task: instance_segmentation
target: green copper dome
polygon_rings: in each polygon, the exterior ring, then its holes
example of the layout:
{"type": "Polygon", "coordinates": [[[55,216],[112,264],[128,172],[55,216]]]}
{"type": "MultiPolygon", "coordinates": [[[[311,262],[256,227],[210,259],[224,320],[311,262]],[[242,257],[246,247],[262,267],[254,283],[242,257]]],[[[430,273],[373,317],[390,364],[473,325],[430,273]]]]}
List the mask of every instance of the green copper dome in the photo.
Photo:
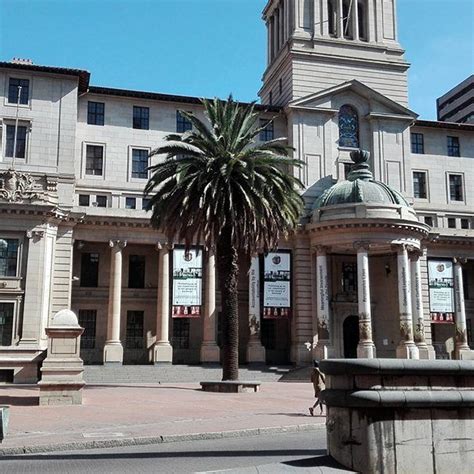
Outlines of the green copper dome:
{"type": "Polygon", "coordinates": [[[346,181],[340,182],[325,190],[315,203],[314,210],[329,206],[359,203],[390,205],[394,205],[410,207],[408,203],[400,193],[384,183],[374,180],[373,176],[369,168],[368,161],[370,157],[369,152],[361,150],[351,152],[351,158],[354,163],[346,181]]]}

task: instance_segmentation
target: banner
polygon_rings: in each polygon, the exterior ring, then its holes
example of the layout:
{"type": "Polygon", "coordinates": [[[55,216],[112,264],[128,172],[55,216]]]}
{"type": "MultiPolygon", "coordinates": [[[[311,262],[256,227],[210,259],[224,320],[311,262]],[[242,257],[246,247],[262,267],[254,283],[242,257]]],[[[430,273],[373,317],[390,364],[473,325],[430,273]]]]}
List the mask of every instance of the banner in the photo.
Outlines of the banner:
{"type": "Polygon", "coordinates": [[[175,248],[173,252],[173,285],[172,308],[172,317],[177,318],[199,318],[201,314],[202,296],[202,251],[197,252],[197,249],[193,249],[186,253],[184,249],[175,248]]]}
{"type": "Polygon", "coordinates": [[[291,310],[291,252],[273,252],[264,257],[264,290],[263,319],[272,319],[289,318],[291,310]]]}
{"type": "Polygon", "coordinates": [[[455,310],[454,301],[454,289],[453,266],[453,262],[448,260],[430,260],[428,262],[429,292],[431,321],[438,324],[454,322],[454,314],[455,310]]]}
{"type": "Polygon", "coordinates": [[[249,321],[250,335],[254,335],[260,333],[260,280],[259,261],[259,257],[257,256],[251,258],[251,264],[249,272],[249,321]]]}

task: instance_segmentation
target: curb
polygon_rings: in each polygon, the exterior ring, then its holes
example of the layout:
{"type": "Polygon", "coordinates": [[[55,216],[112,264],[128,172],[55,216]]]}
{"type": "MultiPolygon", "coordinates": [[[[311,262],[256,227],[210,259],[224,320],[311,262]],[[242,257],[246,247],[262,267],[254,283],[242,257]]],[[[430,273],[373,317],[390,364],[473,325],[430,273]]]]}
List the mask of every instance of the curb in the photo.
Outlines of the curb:
{"type": "Polygon", "coordinates": [[[326,427],[324,423],[307,424],[273,427],[254,428],[230,431],[169,435],[162,435],[150,437],[138,437],[119,439],[101,440],[78,442],[64,443],[45,445],[12,447],[0,448],[0,456],[31,454],[90,449],[99,449],[130,446],[140,446],[165,443],[232,438],[237,438],[249,436],[254,436],[270,434],[304,432],[318,430],[326,427]]]}

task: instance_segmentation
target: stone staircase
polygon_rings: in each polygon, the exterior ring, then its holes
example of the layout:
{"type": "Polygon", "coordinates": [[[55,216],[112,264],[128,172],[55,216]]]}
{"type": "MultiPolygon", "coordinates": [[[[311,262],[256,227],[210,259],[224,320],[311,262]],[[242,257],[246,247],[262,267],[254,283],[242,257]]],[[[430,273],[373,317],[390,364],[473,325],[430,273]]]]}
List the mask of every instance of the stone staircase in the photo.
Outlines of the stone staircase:
{"type": "MultiPolygon", "coordinates": [[[[87,384],[131,384],[186,383],[206,381],[219,381],[222,377],[222,368],[218,366],[184,365],[165,365],[161,366],[147,365],[119,365],[115,366],[87,365],[84,368],[84,378],[87,384]]],[[[239,380],[250,381],[272,382],[281,381],[309,381],[308,368],[296,369],[292,366],[278,366],[248,367],[244,366],[239,369],[239,380]]]]}

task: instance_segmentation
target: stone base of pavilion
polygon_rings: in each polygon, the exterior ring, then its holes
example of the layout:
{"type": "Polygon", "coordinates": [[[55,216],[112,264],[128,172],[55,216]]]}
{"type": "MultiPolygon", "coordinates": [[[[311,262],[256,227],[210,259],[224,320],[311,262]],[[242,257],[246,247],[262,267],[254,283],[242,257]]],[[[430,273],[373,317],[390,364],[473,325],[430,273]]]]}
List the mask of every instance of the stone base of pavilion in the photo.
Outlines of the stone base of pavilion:
{"type": "Polygon", "coordinates": [[[220,381],[200,382],[201,387],[203,391],[213,392],[230,393],[255,392],[258,392],[261,384],[261,382],[255,381],[238,381],[220,381]]]}

